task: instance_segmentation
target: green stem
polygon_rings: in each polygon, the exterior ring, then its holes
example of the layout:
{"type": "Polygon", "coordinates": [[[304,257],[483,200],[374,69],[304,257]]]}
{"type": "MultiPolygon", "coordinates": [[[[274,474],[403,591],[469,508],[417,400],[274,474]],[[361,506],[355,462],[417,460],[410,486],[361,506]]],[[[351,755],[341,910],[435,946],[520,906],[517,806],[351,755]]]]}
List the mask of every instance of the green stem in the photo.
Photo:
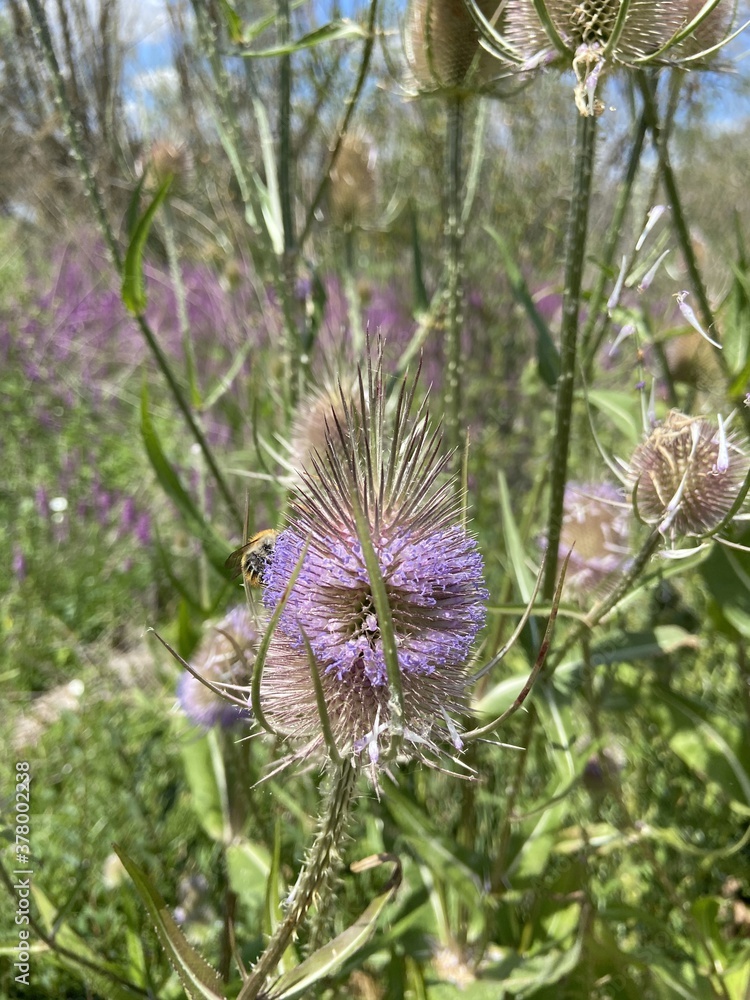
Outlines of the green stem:
{"type": "Polygon", "coordinates": [[[371,0],[365,40],[357,78],[350,96],[346,99],[344,115],[337,129],[335,142],[321,174],[321,180],[307,211],[304,225],[299,240],[299,247],[304,247],[314,222],[316,210],[318,209],[340,150],[343,139],[347,132],[367,77],[376,35],[375,28],[378,0],[371,0]]]}
{"type": "Polygon", "coordinates": [[[447,294],[446,367],[444,400],[446,417],[446,437],[449,448],[455,450],[459,463],[462,443],[462,406],[461,391],[462,369],[461,342],[462,307],[462,249],[463,227],[460,209],[461,181],[461,157],[463,122],[463,100],[459,97],[451,97],[448,102],[446,132],[446,173],[448,184],[445,229],[446,254],[448,273],[447,294]]]}
{"type": "Polygon", "coordinates": [[[320,886],[328,877],[336,856],[348,819],[350,806],[358,772],[347,759],[341,763],[333,774],[332,783],[320,830],[293,890],[288,910],[239,994],[237,1000],[254,1000],[259,994],[269,976],[272,975],[298,928],[304,919],[320,886]]]}
{"type": "MultiPolygon", "coordinates": [[[[291,135],[291,112],[292,76],[291,53],[280,56],[279,69],[279,94],[278,117],[279,136],[278,173],[279,194],[283,232],[282,279],[285,283],[287,297],[293,292],[296,281],[296,255],[293,208],[293,161],[291,135]]],[[[285,325],[286,340],[285,359],[289,403],[292,409],[303,387],[299,384],[301,363],[300,354],[300,340],[296,325],[287,318],[285,325]]],[[[277,0],[278,41],[281,46],[291,41],[291,21],[289,0],[277,0]]]]}
{"type": "Polygon", "coordinates": [[[673,171],[663,127],[658,115],[653,78],[641,70],[638,75],[644,103],[644,113],[657,151],[662,182],[670,204],[674,229],[689,274],[690,282],[696,298],[703,323],[709,329],[714,326],[714,317],[698,266],[689,231],[689,227],[677,186],[676,177],[673,171]]]}
{"type": "MultiPolygon", "coordinates": [[[[54,81],[56,101],[60,109],[73,156],[80,168],[85,191],[92,203],[96,218],[118,275],[122,278],[123,270],[122,257],[109,220],[99,188],[83,149],[79,134],[79,127],[66,96],[65,83],[55,53],[45,14],[39,0],[27,0],[38,39],[54,81]]],[[[190,407],[170,367],[168,359],[161,349],[144,315],[139,314],[136,320],[174,399],[203,454],[230,511],[238,523],[242,524],[242,514],[234,499],[218,466],[208,443],[195,420],[190,407]]]]}
{"type": "Polygon", "coordinates": [[[550,601],[555,591],[559,548],[562,526],[564,494],[566,485],[574,393],[576,360],[582,278],[585,261],[586,242],[595,150],[597,117],[593,116],[578,116],[574,185],[568,222],[561,336],[560,373],[558,380],[555,416],[555,431],[551,461],[550,497],[547,528],[548,547],[542,597],[550,601]]]}

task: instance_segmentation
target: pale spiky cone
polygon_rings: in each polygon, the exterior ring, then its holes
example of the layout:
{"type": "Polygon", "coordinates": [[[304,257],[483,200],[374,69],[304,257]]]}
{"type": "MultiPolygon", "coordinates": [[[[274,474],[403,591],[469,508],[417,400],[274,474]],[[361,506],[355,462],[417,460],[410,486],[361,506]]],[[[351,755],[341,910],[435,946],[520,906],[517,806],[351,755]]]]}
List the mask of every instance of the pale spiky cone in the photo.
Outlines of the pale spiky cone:
{"type": "Polygon", "coordinates": [[[374,209],[376,192],[373,150],[366,141],[347,134],[343,139],[335,163],[330,172],[329,179],[329,202],[331,218],[335,225],[345,227],[366,222],[374,209]]]}
{"type": "Polygon", "coordinates": [[[170,190],[172,194],[181,195],[188,193],[194,184],[194,160],[192,152],[186,143],[162,139],[154,141],[142,162],[142,169],[146,171],[146,185],[152,188],[158,188],[169,176],[173,178],[170,190]]]}
{"type": "MultiPolygon", "coordinates": [[[[409,7],[405,36],[406,56],[418,87],[423,91],[452,90],[473,84],[480,86],[495,76],[499,64],[479,45],[480,33],[463,0],[412,0],[409,7]],[[473,66],[475,70],[474,79],[469,76],[473,66]]],[[[479,7],[487,18],[491,19],[498,6],[497,0],[480,0],[479,7]]]]}
{"type": "MultiPolygon", "coordinates": [[[[657,50],[664,44],[685,24],[684,3],[673,0],[631,0],[625,25],[612,58],[621,61],[644,56],[657,50]]],[[[605,47],[613,33],[620,7],[620,0],[546,0],[547,11],[555,28],[571,52],[576,52],[583,46],[601,48],[605,47]]],[[[549,52],[552,59],[557,54],[531,0],[514,0],[508,6],[506,37],[532,60],[541,52],[549,52]]]]}
{"type": "Polygon", "coordinates": [[[635,451],[630,461],[629,476],[638,513],[642,520],[649,524],[659,524],[660,530],[674,540],[688,536],[702,536],[714,531],[730,512],[750,466],[748,457],[732,436],[726,434],[722,425],[716,426],[706,419],[688,416],[673,409],[635,451]]]}
{"type": "MultiPolygon", "coordinates": [[[[732,19],[732,9],[733,5],[726,0],[722,0],[712,11],[703,23],[682,43],[678,47],[676,51],[679,57],[691,56],[709,49],[718,44],[726,37],[729,32],[732,19]]],[[[684,3],[685,13],[685,20],[689,23],[700,11],[704,5],[704,0],[688,0],[684,3]]]]}

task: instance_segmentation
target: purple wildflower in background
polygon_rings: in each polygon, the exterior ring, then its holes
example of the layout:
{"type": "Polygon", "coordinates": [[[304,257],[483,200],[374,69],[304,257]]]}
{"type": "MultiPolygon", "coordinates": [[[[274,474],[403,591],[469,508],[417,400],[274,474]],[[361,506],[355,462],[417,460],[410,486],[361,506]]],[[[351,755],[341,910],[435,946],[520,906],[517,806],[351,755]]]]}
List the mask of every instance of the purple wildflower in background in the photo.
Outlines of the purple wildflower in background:
{"type": "Polygon", "coordinates": [[[314,456],[293,501],[288,526],[281,532],[268,573],[264,602],[270,610],[279,603],[306,544],[308,550],[271,642],[262,679],[261,700],[266,717],[277,730],[302,742],[301,758],[324,745],[305,637],[313,650],[335,743],[340,753],[357,758],[367,746],[373,763],[390,739],[391,699],[379,619],[356,525],[354,497],[365,515],[387,594],[397,647],[404,703],[404,739],[414,755],[437,750],[433,737],[448,724],[444,711],[460,708],[466,680],[466,664],[474,639],[485,621],[483,563],[475,542],[459,521],[458,484],[444,475],[448,458],[440,455],[440,430],[430,431],[425,404],[410,418],[417,383],[403,384],[398,400],[387,403],[381,355],[359,378],[353,398],[344,396],[330,414],[325,451],[314,456]]]}
{"type": "Polygon", "coordinates": [[[179,680],[177,694],[179,703],[187,718],[194,724],[208,729],[214,726],[229,727],[249,717],[249,710],[228,700],[238,696],[234,688],[247,685],[251,679],[254,650],[258,635],[247,607],[243,605],[233,609],[215,625],[200,647],[192,665],[194,670],[207,681],[218,687],[227,686],[227,698],[221,696],[188,671],[184,671],[179,680]]]}
{"type": "Polygon", "coordinates": [[[18,543],[14,543],[12,559],[12,571],[18,583],[22,583],[25,579],[27,574],[26,560],[22,548],[18,543]]]}
{"type": "Polygon", "coordinates": [[[616,574],[623,571],[629,560],[628,542],[632,512],[626,507],[624,491],[606,483],[591,483],[581,484],[572,482],[566,485],[559,555],[561,561],[570,556],[564,587],[584,597],[593,590],[600,593],[616,580],[616,574]]]}

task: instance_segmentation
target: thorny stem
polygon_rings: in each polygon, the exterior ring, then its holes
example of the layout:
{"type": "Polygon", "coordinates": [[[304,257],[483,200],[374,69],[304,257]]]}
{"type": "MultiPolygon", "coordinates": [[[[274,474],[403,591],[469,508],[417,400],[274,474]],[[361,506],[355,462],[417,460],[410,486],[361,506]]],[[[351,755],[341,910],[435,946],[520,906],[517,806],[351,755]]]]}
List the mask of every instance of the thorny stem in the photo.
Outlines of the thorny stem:
{"type": "MultiPolygon", "coordinates": [[[[279,58],[279,94],[278,117],[279,138],[278,171],[279,194],[283,232],[282,279],[288,292],[296,286],[296,254],[293,209],[293,172],[291,130],[291,111],[292,77],[291,54],[287,53],[279,58]]],[[[299,333],[294,323],[287,321],[285,325],[286,340],[285,351],[286,382],[290,396],[289,402],[293,408],[301,388],[299,384],[301,362],[299,333]]],[[[288,44],[291,38],[290,0],[277,0],[279,45],[288,44]]]]}
{"type": "Polygon", "coordinates": [[[460,209],[461,179],[461,156],[463,121],[463,100],[459,97],[453,97],[448,101],[446,131],[446,174],[448,182],[445,229],[446,255],[448,268],[446,350],[446,384],[444,401],[446,413],[446,438],[448,446],[460,458],[462,442],[461,393],[462,360],[461,355],[462,291],[462,254],[463,226],[460,209]]]}
{"type": "Polygon", "coordinates": [[[358,772],[349,760],[344,760],[334,773],[326,809],[323,814],[321,827],[290,897],[288,910],[239,994],[237,1000],[253,1000],[258,996],[266,981],[275,969],[298,928],[304,919],[319,888],[329,875],[348,819],[349,809],[358,772]]]}
{"type": "Polygon", "coordinates": [[[560,374],[558,379],[555,418],[555,432],[551,460],[550,496],[547,527],[548,552],[542,598],[549,600],[555,591],[559,548],[571,429],[582,278],[585,260],[586,240],[594,161],[597,117],[582,115],[578,117],[574,174],[574,184],[567,230],[560,361],[560,374]]]}
{"type": "Polygon", "coordinates": [[[344,116],[336,132],[335,142],[322,172],[320,183],[310,204],[299,241],[299,246],[304,247],[314,221],[316,211],[321,201],[327,185],[330,173],[334,166],[340,150],[343,139],[347,132],[353,115],[366,81],[375,39],[375,28],[378,0],[371,0],[367,26],[367,33],[358,74],[351,95],[346,99],[344,116]]]}
{"type": "MultiPolygon", "coordinates": [[[[73,158],[79,164],[86,193],[93,205],[96,218],[118,275],[122,277],[123,265],[121,253],[108,218],[102,197],[79,138],[79,128],[66,95],[65,82],[56,57],[45,13],[39,0],[27,0],[38,39],[54,81],[56,101],[61,111],[73,158]]],[[[203,454],[220,491],[232,515],[241,523],[242,517],[240,510],[218,466],[211,450],[171,369],[168,359],[161,349],[151,328],[143,314],[138,314],[135,318],[178,407],[203,454]]]]}

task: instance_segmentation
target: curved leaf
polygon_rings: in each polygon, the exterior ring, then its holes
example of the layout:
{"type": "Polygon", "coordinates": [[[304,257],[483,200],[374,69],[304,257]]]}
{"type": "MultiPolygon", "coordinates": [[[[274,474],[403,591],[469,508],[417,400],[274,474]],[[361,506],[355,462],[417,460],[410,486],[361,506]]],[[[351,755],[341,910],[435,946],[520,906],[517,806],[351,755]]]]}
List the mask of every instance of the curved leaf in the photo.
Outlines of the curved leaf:
{"type": "Polygon", "coordinates": [[[154,922],[157,935],[180,980],[189,1000],[226,1000],[222,982],[218,974],[188,943],[174,919],[165,902],[146,874],[115,844],[113,848],[131,877],[142,900],[154,922]]]}
{"type": "Polygon", "coordinates": [[[123,302],[128,310],[137,316],[145,311],[147,303],[143,274],[142,259],[146,241],[157,210],[168,194],[173,178],[171,174],[160,185],[151,203],[136,226],[126,253],[122,280],[121,293],[123,302]]]}
{"type": "Polygon", "coordinates": [[[321,979],[332,974],[369,941],[375,931],[378,918],[395,894],[401,882],[401,867],[399,861],[391,855],[376,856],[373,864],[371,859],[351,867],[353,871],[360,871],[367,867],[374,867],[386,861],[394,863],[394,870],[385,888],[369,905],[356,921],[335,938],[304,961],[293,970],[280,978],[274,985],[273,995],[275,1000],[290,1000],[301,995],[321,979]]]}

